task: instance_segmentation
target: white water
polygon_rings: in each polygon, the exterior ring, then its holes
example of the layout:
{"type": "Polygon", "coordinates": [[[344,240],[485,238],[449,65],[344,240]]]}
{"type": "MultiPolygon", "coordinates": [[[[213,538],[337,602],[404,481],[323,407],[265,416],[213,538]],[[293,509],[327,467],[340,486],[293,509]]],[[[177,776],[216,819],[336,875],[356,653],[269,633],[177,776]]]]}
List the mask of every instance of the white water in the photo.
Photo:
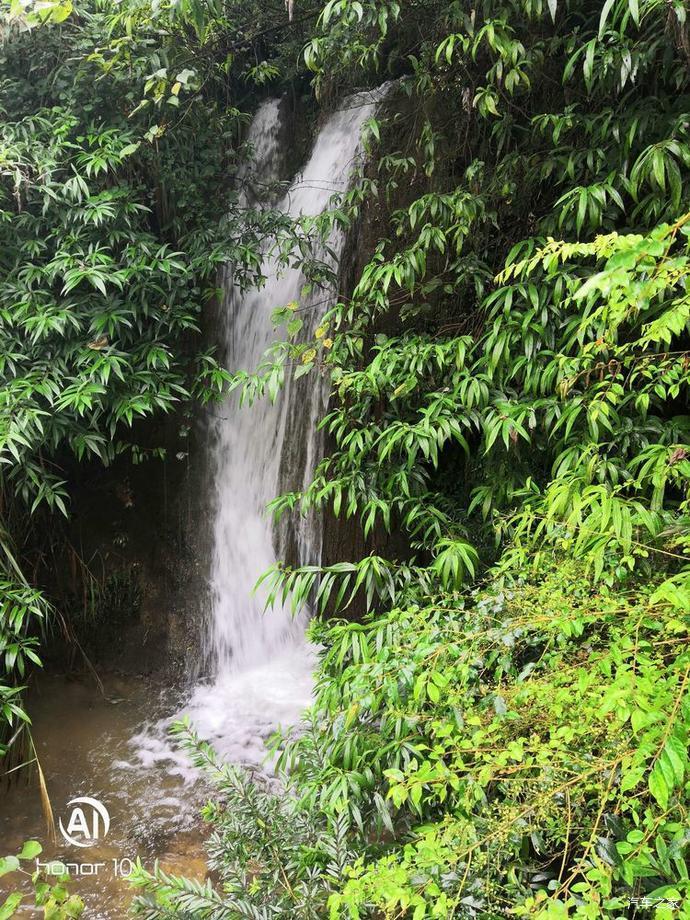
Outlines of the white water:
{"type": "MultiPolygon", "coordinates": [[[[265,612],[265,593],[253,591],[258,578],[281,556],[281,538],[266,511],[266,504],[285,488],[298,489],[307,484],[323,450],[316,426],[326,400],[325,383],[313,372],[304,386],[288,382],[274,405],[267,399],[240,408],[238,395],[231,396],[219,412],[212,431],[215,508],[211,578],[212,614],[206,639],[206,654],[213,668],[214,678],[197,686],[184,709],[197,731],[231,762],[260,764],[266,756],[265,740],[275,729],[297,723],[311,700],[314,652],[304,637],[305,619],[278,605],[265,612]]],[[[228,369],[253,371],[276,336],[270,317],[274,310],[296,300],[304,323],[303,334],[310,338],[333,292],[321,288],[308,297],[303,296],[304,277],[298,268],[281,269],[269,254],[264,265],[266,285],[243,294],[232,287],[231,272],[226,272],[222,333],[228,369]]],[[[277,207],[294,217],[321,214],[335,193],[345,190],[360,151],[360,133],[365,120],[371,115],[381,94],[350,97],[327,121],[320,131],[309,160],[277,207]]],[[[280,105],[273,100],[262,105],[253,122],[249,137],[256,161],[246,175],[266,183],[275,179],[280,129],[280,105]]],[[[320,562],[321,532],[313,518],[295,522],[293,536],[301,564],[320,562]]],[[[150,734],[138,735],[139,760],[150,763],[170,756],[169,746],[150,734]]],[[[336,231],[328,242],[337,261],[344,247],[344,235],[336,231]]]]}

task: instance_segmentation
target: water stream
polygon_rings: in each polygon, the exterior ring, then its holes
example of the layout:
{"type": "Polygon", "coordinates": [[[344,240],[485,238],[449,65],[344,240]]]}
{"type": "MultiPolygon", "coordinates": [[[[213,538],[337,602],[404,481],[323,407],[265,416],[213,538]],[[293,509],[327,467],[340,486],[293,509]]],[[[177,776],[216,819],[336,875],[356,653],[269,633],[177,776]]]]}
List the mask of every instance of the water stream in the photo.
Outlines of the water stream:
{"type": "MultiPolygon", "coordinates": [[[[235,393],[216,414],[209,436],[213,473],[214,505],[211,574],[211,610],[204,646],[210,677],[199,683],[182,702],[133,681],[123,683],[104,700],[85,699],[84,691],[61,681],[43,682],[43,692],[36,697],[34,734],[56,810],[77,794],[98,796],[108,805],[112,820],[107,842],[89,853],[109,858],[158,856],[179,870],[181,864],[203,874],[197,819],[198,779],[184,757],[172,747],[165,732],[172,718],[187,713],[202,737],[212,741],[218,752],[231,762],[261,764],[266,758],[265,738],[278,727],[296,723],[311,697],[314,651],[304,638],[305,622],[279,605],[264,613],[265,597],[252,591],[259,576],[283,554],[287,533],[274,527],[264,507],[283,487],[298,488],[308,481],[323,448],[315,424],[327,398],[323,383],[315,373],[297,387],[289,381],[274,404],[264,399],[241,409],[235,393]]],[[[225,273],[221,336],[229,368],[253,370],[276,335],[270,318],[274,309],[297,300],[305,323],[304,334],[310,337],[332,293],[321,289],[304,297],[305,278],[297,267],[282,270],[267,252],[264,287],[241,293],[233,286],[231,269],[225,273]]],[[[347,100],[324,121],[308,161],[277,206],[292,216],[320,214],[333,194],[345,189],[359,150],[361,127],[376,106],[376,95],[360,95],[347,100]]],[[[35,790],[18,786],[0,800],[0,849],[7,853],[23,839],[45,837],[35,790]]],[[[267,181],[278,177],[281,105],[271,100],[260,107],[249,133],[255,157],[247,172],[267,181]]],[[[110,870],[95,877],[75,878],[74,887],[88,902],[86,918],[105,920],[123,916],[126,884],[110,870]]],[[[313,519],[296,521],[289,536],[301,562],[319,562],[322,536],[313,519]]],[[[67,860],[85,856],[62,843],[46,847],[46,855],[67,860]]],[[[336,231],[328,243],[337,261],[344,244],[343,234],[336,231]]]]}
{"type": "MultiPolygon", "coordinates": [[[[277,726],[294,723],[309,702],[314,655],[304,638],[305,617],[294,618],[288,608],[277,605],[264,613],[265,593],[253,589],[259,577],[279,558],[285,558],[285,533],[275,529],[265,510],[267,503],[281,491],[282,481],[297,489],[308,482],[323,448],[316,423],[326,404],[325,382],[315,373],[299,390],[289,378],[274,404],[266,398],[240,410],[236,395],[215,427],[213,442],[216,493],[212,571],[212,614],[206,649],[215,666],[215,680],[196,689],[187,707],[196,728],[231,761],[257,760],[266,754],[261,740],[277,726]]],[[[223,332],[230,368],[255,368],[276,335],[270,318],[274,308],[297,302],[304,325],[301,334],[310,339],[324,311],[329,292],[320,287],[304,297],[305,278],[297,266],[282,271],[271,257],[265,267],[266,285],[242,295],[227,282],[223,332]]],[[[318,135],[309,160],[277,207],[293,217],[321,214],[334,194],[345,189],[360,145],[360,129],[373,110],[374,98],[358,96],[351,98],[328,119],[318,135]]],[[[276,163],[275,149],[280,137],[279,106],[273,101],[264,104],[254,120],[250,138],[262,178],[276,179],[265,167],[276,163]]],[[[292,536],[301,564],[320,562],[321,532],[317,520],[294,519],[292,536]]],[[[344,234],[336,229],[328,242],[336,262],[344,245],[344,234]]]]}

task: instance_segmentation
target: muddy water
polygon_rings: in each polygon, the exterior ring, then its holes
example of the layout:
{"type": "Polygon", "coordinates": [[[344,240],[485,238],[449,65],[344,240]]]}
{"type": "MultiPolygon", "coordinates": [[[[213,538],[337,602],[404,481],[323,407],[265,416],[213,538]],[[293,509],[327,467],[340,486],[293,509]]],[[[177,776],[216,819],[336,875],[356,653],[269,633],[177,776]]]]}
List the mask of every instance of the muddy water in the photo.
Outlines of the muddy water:
{"type": "MultiPolygon", "coordinates": [[[[0,796],[0,856],[18,851],[25,839],[36,839],[45,847],[41,860],[55,859],[79,865],[81,875],[72,870],[71,889],[85,899],[85,920],[122,920],[131,899],[131,887],[126,880],[131,861],[138,857],[151,866],[157,857],[165,869],[198,878],[204,878],[203,843],[205,828],[197,813],[207,791],[183,759],[161,741],[154,756],[143,756],[139,738],[161,734],[161,726],[175,707],[167,688],[165,704],[159,691],[138,680],[104,677],[104,695],[91,685],[55,677],[43,678],[31,692],[28,707],[33,719],[33,734],[57,823],[60,816],[67,827],[70,810],[67,802],[80,795],[100,799],[110,814],[110,828],[105,838],[87,849],[67,845],[58,829],[55,844],[48,839],[36,778],[16,782],[0,796]]],[[[17,889],[17,875],[0,877],[0,896],[17,889]]],[[[31,918],[43,915],[27,903],[17,916],[31,918]]]]}

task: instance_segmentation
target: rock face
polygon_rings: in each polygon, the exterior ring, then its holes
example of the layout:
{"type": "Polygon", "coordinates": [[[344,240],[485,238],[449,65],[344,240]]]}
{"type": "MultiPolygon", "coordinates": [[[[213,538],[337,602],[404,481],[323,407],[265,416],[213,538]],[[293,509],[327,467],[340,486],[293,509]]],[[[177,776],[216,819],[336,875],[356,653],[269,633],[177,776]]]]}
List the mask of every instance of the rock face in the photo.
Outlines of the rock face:
{"type": "Polygon", "coordinates": [[[74,469],[71,514],[66,536],[63,565],[54,566],[53,583],[48,586],[64,627],[49,645],[48,656],[56,666],[80,668],[89,660],[96,668],[173,678],[198,672],[196,648],[199,626],[206,604],[208,572],[208,512],[202,421],[174,415],[144,429],[146,459],[136,464],[124,458],[108,469],[83,467],[74,469]]]}

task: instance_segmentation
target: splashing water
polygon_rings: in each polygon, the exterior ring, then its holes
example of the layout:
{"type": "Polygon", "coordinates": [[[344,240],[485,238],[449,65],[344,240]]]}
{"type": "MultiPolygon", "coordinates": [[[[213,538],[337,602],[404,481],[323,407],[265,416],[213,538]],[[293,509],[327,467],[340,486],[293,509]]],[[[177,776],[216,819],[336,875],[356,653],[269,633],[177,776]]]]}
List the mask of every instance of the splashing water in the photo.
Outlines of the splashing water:
{"type": "MultiPolygon", "coordinates": [[[[253,591],[259,577],[284,554],[286,535],[274,527],[265,505],[285,488],[298,490],[308,483],[323,450],[317,423],[327,398],[324,382],[313,373],[304,387],[288,381],[274,403],[264,399],[240,408],[236,393],[223,405],[213,426],[213,472],[215,503],[211,575],[212,613],[204,647],[214,672],[213,680],[197,685],[184,709],[201,737],[211,741],[220,755],[235,763],[262,763],[266,753],[264,739],[277,727],[295,724],[311,700],[314,651],[305,638],[305,617],[293,617],[288,607],[278,604],[264,612],[265,593],[253,591]]],[[[297,267],[281,268],[269,253],[265,263],[266,284],[243,294],[233,287],[230,271],[225,276],[222,335],[229,369],[254,370],[276,335],[270,318],[274,310],[296,300],[304,321],[303,334],[311,338],[333,292],[320,288],[307,297],[303,296],[305,277],[297,267]]],[[[276,207],[293,217],[318,215],[326,209],[333,194],[345,191],[361,150],[360,131],[381,98],[381,91],[349,97],[328,119],[320,131],[308,162],[276,207]]],[[[249,138],[256,159],[250,176],[269,183],[276,179],[280,137],[280,104],[271,100],[263,104],[254,119],[249,138]]],[[[320,562],[322,532],[312,517],[295,521],[291,535],[300,564],[320,562]]],[[[344,234],[336,229],[327,244],[332,255],[319,255],[335,267],[344,247],[344,234]]],[[[151,762],[159,755],[151,735],[138,737],[141,756],[151,762]]]]}

